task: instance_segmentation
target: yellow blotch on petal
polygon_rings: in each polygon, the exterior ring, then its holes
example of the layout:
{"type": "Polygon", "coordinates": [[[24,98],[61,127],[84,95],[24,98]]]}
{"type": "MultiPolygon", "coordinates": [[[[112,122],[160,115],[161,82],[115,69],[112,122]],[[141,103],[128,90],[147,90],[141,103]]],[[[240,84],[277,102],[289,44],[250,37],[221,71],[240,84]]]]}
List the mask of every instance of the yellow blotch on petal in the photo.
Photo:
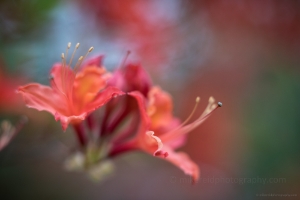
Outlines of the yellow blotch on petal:
{"type": "Polygon", "coordinates": [[[106,72],[105,68],[102,67],[100,68],[96,66],[88,66],[83,69],[83,70],[76,74],[76,77],[74,83],[74,90],[73,88],[74,95],[77,101],[81,101],[81,105],[85,105],[89,102],[93,100],[100,90],[104,89],[106,85],[106,82],[110,76],[110,74],[106,72]]]}

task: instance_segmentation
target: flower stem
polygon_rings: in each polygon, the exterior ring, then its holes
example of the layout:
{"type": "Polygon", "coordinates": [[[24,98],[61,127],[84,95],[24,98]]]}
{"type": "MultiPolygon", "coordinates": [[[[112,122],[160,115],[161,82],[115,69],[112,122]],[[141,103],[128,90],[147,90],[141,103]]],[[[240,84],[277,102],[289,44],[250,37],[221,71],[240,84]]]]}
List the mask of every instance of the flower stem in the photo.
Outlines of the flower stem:
{"type": "Polygon", "coordinates": [[[85,135],[86,137],[84,129],[82,125],[82,123],[78,124],[74,124],[73,126],[75,130],[77,137],[78,141],[83,148],[85,144],[86,143],[85,138],[86,140],[85,135]]]}

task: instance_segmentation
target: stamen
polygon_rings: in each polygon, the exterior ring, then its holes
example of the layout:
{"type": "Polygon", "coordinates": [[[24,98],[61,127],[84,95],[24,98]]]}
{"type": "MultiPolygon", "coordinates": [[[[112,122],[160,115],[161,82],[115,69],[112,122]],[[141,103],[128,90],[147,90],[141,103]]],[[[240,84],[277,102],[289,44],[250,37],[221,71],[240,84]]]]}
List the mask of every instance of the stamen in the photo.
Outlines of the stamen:
{"type": "Polygon", "coordinates": [[[65,75],[65,62],[66,62],[65,58],[64,53],[61,54],[62,62],[61,77],[61,83],[63,88],[63,92],[65,89],[64,77],[65,75]]]}
{"type": "Polygon", "coordinates": [[[82,60],[84,60],[88,54],[92,51],[93,51],[94,47],[90,47],[88,51],[85,55],[82,60]]]}
{"type": "Polygon", "coordinates": [[[94,47],[90,47],[88,51],[83,57],[81,56],[78,61],[75,67],[74,68],[74,72],[76,73],[79,69],[79,68],[83,61],[90,52],[93,51],[94,47]]]}
{"type": "Polygon", "coordinates": [[[198,96],[195,101],[196,101],[195,105],[191,113],[187,119],[178,127],[180,127],[184,126],[192,117],[195,112],[200,101],[200,97],[198,96]]]}
{"type": "Polygon", "coordinates": [[[93,51],[94,47],[89,47],[91,48],[87,51],[89,52],[93,51]]]}
{"type": "Polygon", "coordinates": [[[74,67],[74,71],[76,74],[78,67],[79,69],[79,66],[81,63],[83,59],[83,56],[80,56],[75,66],[74,67]]]}
{"type": "MultiPolygon", "coordinates": [[[[188,133],[205,121],[213,112],[213,111],[222,106],[222,104],[220,101],[218,104],[214,104],[215,101],[213,97],[211,97],[210,96],[208,105],[207,107],[201,116],[189,125],[183,126],[186,121],[176,128],[164,134],[160,137],[162,141],[166,141],[171,139],[169,138],[174,138],[178,136],[176,135],[188,133]]],[[[196,98],[196,103],[197,103],[201,100],[200,99],[196,98]]],[[[197,104],[195,106],[196,108],[197,104]]],[[[192,114],[194,111],[193,109],[193,111],[192,114]]]]}
{"type": "Polygon", "coordinates": [[[120,69],[123,68],[131,52],[131,51],[128,50],[126,53],[126,54],[122,62],[121,63],[120,68],[119,66],[120,69]]]}
{"type": "Polygon", "coordinates": [[[80,43],[77,43],[73,52],[70,60],[69,65],[71,68],[72,61],[76,51],[79,47],[80,45],[80,43]]]}
{"type": "Polygon", "coordinates": [[[200,117],[200,118],[211,112],[211,111],[217,107],[217,105],[215,103],[215,99],[211,96],[209,99],[208,104],[206,108],[200,117]]]}
{"type": "MultiPolygon", "coordinates": [[[[71,46],[71,42],[69,42],[67,46],[66,53],[66,55],[65,59],[66,57],[65,61],[65,63],[68,55],[68,50],[69,50],[71,46]]],[[[66,66],[66,63],[65,64],[66,66]]]]}
{"type": "Polygon", "coordinates": [[[66,66],[66,62],[68,54],[68,50],[70,49],[71,45],[70,41],[67,46],[66,52],[66,56],[64,56],[64,60],[63,65],[61,71],[62,69],[62,86],[65,90],[66,86],[65,81],[67,78],[66,76],[68,75],[66,72],[65,66],[66,67],[69,67],[67,66],[66,66]]]}

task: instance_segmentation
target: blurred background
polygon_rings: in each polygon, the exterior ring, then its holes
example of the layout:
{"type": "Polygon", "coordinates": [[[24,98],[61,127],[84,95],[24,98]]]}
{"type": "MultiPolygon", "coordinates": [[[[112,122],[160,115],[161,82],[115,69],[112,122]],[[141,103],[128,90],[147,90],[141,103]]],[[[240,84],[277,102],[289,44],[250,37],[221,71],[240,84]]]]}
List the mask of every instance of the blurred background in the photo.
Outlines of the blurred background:
{"type": "Polygon", "coordinates": [[[0,199],[209,199],[297,199],[297,196],[283,197],[275,197],[269,195],[299,195],[300,139],[300,70],[300,1],[244,0],[225,1],[221,0],[152,0],[75,0],[1,0],[0,5],[0,120],[8,119],[15,124],[23,114],[29,117],[29,122],[7,147],[0,152],[0,199]],[[195,97],[199,95],[202,99],[199,108],[193,118],[199,116],[207,104],[210,95],[223,103],[223,107],[215,112],[205,123],[189,134],[187,144],[179,150],[186,151],[201,169],[201,177],[195,185],[191,185],[187,176],[175,166],[163,160],[138,152],[118,157],[114,160],[116,167],[115,174],[109,179],[100,183],[91,181],[84,173],[67,172],[63,167],[63,162],[76,142],[71,129],[63,133],[60,126],[48,113],[26,108],[14,91],[17,86],[34,81],[48,85],[48,75],[53,63],[60,61],[60,53],[64,52],[68,42],[81,43],[80,53],[85,52],[90,46],[94,46],[93,55],[105,54],[104,66],[112,71],[121,63],[128,49],[132,52],[128,60],[140,61],[152,77],[155,83],[171,93],[174,99],[175,115],[184,120],[193,108],[195,97]]]}

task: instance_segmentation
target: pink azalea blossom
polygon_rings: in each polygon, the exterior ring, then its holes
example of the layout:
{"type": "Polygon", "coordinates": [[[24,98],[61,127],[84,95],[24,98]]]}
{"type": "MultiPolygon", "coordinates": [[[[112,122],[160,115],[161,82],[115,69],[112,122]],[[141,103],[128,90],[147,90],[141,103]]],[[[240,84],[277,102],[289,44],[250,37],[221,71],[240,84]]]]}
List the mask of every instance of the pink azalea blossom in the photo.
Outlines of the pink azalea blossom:
{"type": "Polygon", "coordinates": [[[188,123],[190,119],[195,111],[200,99],[198,96],[196,99],[196,104],[194,109],[186,121],[182,123],[179,119],[173,116],[173,105],[171,95],[164,91],[159,86],[153,86],[151,81],[148,75],[140,65],[129,64],[116,71],[108,82],[109,86],[115,86],[127,93],[127,95],[112,99],[105,105],[102,117],[97,116],[93,113],[81,124],[80,128],[76,130],[79,135],[83,136],[82,141],[84,141],[85,149],[90,149],[92,145],[94,157],[98,158],[91,161],[87,153],[83,157],[81,166],[87,166],[109,160],[113,157],[129,151],[140,150],[144,151],[150,154],[167,160],[181,169],[195,181],[199,178],[199,169],[196,163],[193,162],[185,152],[176,152],[176,149],[182,146],[188,133],[193,130],[205,121],[212,113],[215,110],[223,104],[215,104],[215,100],[211,97],[207,106],[202,115],[198,117],[195,121],[188,123]]]}
{"type": "Polygon", "coordinates": [[[28,107],[34,108],[40,111],[44,110],[49,112],[54,116],[56,120],[60,120],[62,126],[65,131],[69,123],[76,124],[85,119],[88,114],[107,103],[112,97],[123,94],[120,90],[115,87],[107,87],[106,83],[110,76],[110,75],[101,64],[102,57],[99,57],[89,60],[82,66],[81,65],[87,54],[93,50],[92,46],[86,55],[79,58],[74,68],[71,68],[72,61],[76,50],[79,46],[79,42],[76,46],[69,63],[66,62],[66,58],[71,45],[69,42],[66,54],[62,54],[62,62],[54,65],[51,70],[50,77],[51,87],[36,83],[32,83],[18,88],[18,92],[22,95],[25,102],[28,107]]]}

